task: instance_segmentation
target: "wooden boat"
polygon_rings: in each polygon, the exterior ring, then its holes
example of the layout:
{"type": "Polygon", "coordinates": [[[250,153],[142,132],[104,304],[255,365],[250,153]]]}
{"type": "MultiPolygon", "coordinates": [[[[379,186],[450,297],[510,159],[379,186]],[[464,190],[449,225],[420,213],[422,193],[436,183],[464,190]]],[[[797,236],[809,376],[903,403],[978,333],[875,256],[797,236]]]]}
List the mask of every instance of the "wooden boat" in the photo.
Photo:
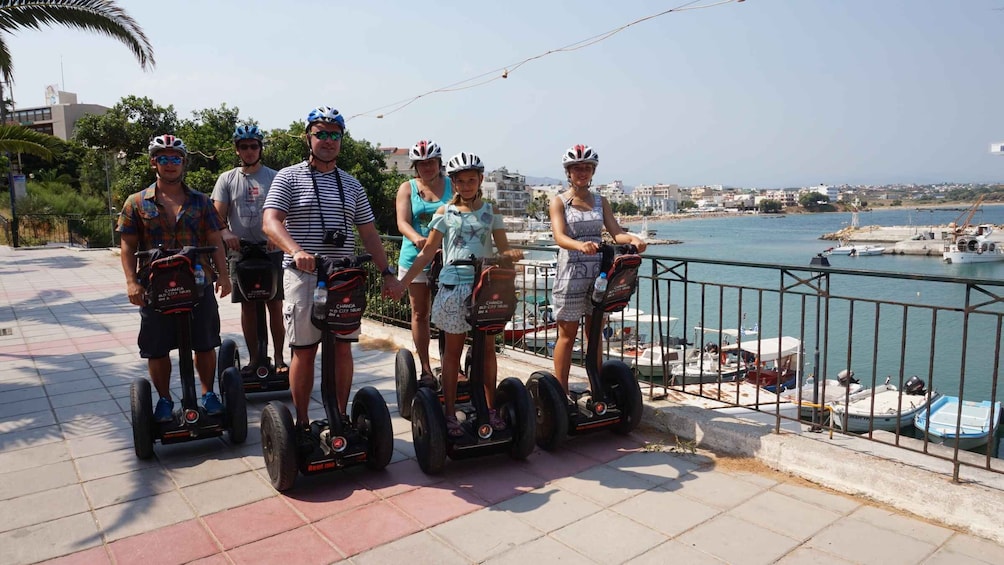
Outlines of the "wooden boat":
{"type": "Polygon", "coordinates": [[[924,382],[916,377],[911,377],[904,385],[904,390],[900,391],[887,380],[885,384],[869,389],[860,390],[846,399],[839,399],[833,402],[830,407],[831,416],[834,426],[847,431],[856,432],[867,432],[871,430],[879,430],[894,431],[912,426],[916,415],[927,408],[928,404],[940,398],[940,394],[936,392],[927,393],[924,382]]]}
{"type": "Polygon", "coordinates": [[[992,434],[997,432],[1001,415],[1001,401],[992,402],[987,400],[978,402],[961,400],[957,397],[945,395],[931,402],[929,410],[922,410],[917,413],[914,420],[915,427],[927,437],[928,441],[966,450],[977,448],[987,444],[992,434]]]}

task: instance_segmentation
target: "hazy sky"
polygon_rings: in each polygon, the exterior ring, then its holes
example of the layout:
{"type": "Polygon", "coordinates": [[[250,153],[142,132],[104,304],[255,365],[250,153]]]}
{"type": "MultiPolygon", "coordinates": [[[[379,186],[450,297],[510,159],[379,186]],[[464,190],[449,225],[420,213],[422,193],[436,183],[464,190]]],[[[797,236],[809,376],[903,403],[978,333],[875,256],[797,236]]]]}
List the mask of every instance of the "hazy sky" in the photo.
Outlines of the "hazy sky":
{"type": "MultiPolygon", "coordinates": [[[[504,165],[529,176],[563,177],[559,155],[575,142],[592,145],[601,156],[597,182],[707,184],[766,188],[848,183],[940,182],[998,182],[1004,179],[1004,157],[989,154],[989,143],[1004,140],[1004,76],[1000,61],[1004,0],[755,0],[671,13],[633,26],[595,45],[542,57],[511,71],[508,78],[457,92],[431,94],[379,120],[371,111],[606,32],[632,21],[688,3],[684,0],[508,0],[503,2],[262,0],[118,1],[144,28],[154,47],[157,66],[143,73],[129,51],[116,40],[63,28],[23,32],[7,39],[15,67],[14,95],[18,107],[43,105],[45,85],[57,83],[84,102],[111,106],[126,95],[148,96],[161,105],[173,104],[181,117],[225,102],[267,128],[285,127],[317,105],[332,105],[350,117],[352,136],[385,146],[409,146],[422,137],[437,140],[449,156],[462,150],[478,153],[490,168],[504,165]]],[[[713,0],[689,4],[707,7],[713,0]]]]}

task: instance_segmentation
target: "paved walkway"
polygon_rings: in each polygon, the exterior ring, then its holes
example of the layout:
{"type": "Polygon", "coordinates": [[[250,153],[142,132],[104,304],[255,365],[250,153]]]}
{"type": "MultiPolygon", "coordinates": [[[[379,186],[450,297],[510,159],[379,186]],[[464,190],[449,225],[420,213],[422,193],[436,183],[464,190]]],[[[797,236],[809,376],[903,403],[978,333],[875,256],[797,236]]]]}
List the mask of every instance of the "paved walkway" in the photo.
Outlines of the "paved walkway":
{"type": "MultiPolygon", "coordinates": [[[[239,447],[218,439],[155,447],[156,457],[141,462],[134,457],[129,416],[129,382],[147,373],[135,345],[139,314],[125,299],[119,258],[106,251],[0,249],[0,565],[50,560],[54,563],[389,563],[638,563],[839,563],[914,564],[1004,563],[1004,546],[770,471],[747,459],[720,458],[706,452],[691,453],[660,433],[645,430],[623,437],[605,433],[576,439],[555,454],[538,450],[522,463],[503,456],[448,463],[442,476],[425,476],[413,458],[409,423],[396,415],[392,345],[376,342],[356,347],[356,386],[373,385],[383,393],[393,413],[396,446],[393,461],[383,473],[362,468],[299,479],[295,488],[283,496],[271,489],[262,459],[258,423],[261,408],[270,399],[288,400],[285,393],[249,396],[249,438],[239,447]]],[[[221,313],[224,336],[240,340],[238,306],[223,301],[221,313]]],[[[315,389],[315,413],[322,412],[315,389]]]]}

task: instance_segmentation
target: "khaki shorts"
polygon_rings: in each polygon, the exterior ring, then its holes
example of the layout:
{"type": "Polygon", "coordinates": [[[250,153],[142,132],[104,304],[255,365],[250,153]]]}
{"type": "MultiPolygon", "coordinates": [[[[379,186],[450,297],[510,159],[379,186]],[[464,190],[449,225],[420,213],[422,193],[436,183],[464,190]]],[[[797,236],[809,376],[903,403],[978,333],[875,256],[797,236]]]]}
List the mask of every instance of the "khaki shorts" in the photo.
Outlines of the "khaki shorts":
{"type": "MultiPolygon", "coordinates": [[[[317,345],[321,340],[323,332],[311,322],[311,314],[313,303],[313,292],[317,285],[316,274],[300,271],[294,268],[286,268],[283,275],[283,286],[285,297],[283,308],[283,315],[286,331],[286,339],[291,347],[307,347],[317,345]]],[[[361,331],[357,330],[351,334],[335,334],[336,341],[342,341],[353,342],[357,341],[361,331]]]]}

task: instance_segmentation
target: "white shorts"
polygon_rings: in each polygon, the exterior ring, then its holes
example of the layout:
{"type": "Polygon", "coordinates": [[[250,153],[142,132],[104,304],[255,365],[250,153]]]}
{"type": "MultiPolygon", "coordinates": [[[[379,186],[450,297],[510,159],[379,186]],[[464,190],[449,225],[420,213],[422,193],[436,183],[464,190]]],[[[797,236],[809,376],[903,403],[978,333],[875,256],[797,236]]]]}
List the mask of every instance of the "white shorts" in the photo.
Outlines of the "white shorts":
{"type": "MultiPolygon", "coordinates": [[[[286,332],[286,339],[290,347],[308,347],[318,344],[322,337],[322,331],[311,322],[311,315],[313,304],[313,292],[317,285],[316,274],[301,271],[294,268],[285,268],[283,278],[283,287],[285,295],[285,301],[283,307],[283,315],[286,332]]],[[[353,342],[357,341],[360,334],[359,329],[351,334],[336,334],[336,340],[353,342]]]]}
{"type": "MultiPolygon", "coordinates": [[[[427,270],[423,270],[421,273],[414,278],[411,284],[428,284],[427,270]]],[[[408,269],[399,268],[398,271],[397,277],[399,281],[402,281],[407,272],[408,269]]]]}
{"type": "Polygon", "coordinates": [[[440,284],[433,306],[431,319],[437,328],[450,334],[465,334],[472,328],[466,319],[466,301],[472,295],[473,284],[459,284],[450,289],[440,284]]]}

